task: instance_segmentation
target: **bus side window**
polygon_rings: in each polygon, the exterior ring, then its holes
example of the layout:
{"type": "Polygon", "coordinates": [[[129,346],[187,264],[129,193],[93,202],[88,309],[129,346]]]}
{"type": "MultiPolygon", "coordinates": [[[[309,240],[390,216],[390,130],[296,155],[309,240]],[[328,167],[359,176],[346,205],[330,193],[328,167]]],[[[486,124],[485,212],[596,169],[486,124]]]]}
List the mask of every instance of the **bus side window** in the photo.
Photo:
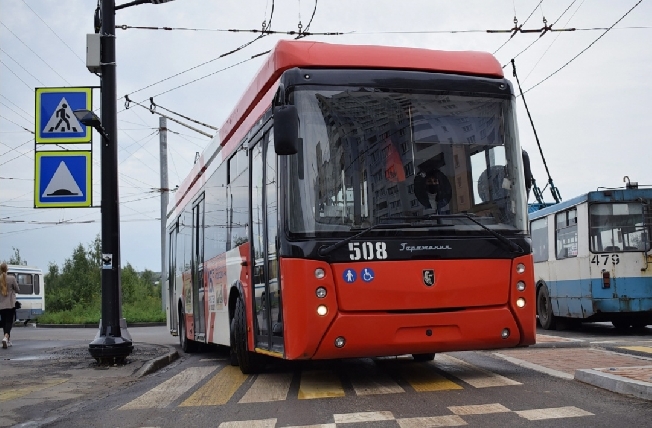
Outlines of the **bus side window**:
{"type": "Polygon", "coordinates": [[[27,274],[19,273],[17,276],[17,280],[19,287],[19,294],[29,294],[29,295],[33,294],[34,289],[33,285],[32,276],[31,274],[27,274]]]}

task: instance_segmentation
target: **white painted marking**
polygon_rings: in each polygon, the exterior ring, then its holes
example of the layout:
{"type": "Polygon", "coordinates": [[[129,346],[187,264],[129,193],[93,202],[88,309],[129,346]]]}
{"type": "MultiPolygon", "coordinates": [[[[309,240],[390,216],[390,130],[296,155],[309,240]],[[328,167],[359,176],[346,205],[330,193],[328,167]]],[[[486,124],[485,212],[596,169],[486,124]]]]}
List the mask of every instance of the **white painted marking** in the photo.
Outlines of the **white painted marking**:
{"type": "Polygon", "coordinates": [[[473,386],[477,388],[517,385],[521,385],[521,383],[483,369],[459,359],[446,355],[438,355],[434,362],[437,367],[473,386]]]}
{"type": "Polygon", "coordinates": [[[446,415],[448,416],[427,417],[407,418],[397,419],[397,422],[401,428],[411,428],[438,427],[459,426],[468,425],[463,419],[456,415],[446,415]]]}
{"type": "Polygon", "coordinates": [[[562,418],[578,417],[587,416],[592,416],[593,414],[573,406],[567,406],[567,407],[536,409],[521,411],[516,411],[515,413],[524,418],[532,421],[535,420],[540,420],[562,418]]]}
{"type": "Polygon", "coordinates": [[[493,353],[493,355],[512,363],[533,370],[556,377],[568,380],[573,380],[574,376],[571,374],[549,368],[533,363],[512,357],[499,353],[493,353]]]}
{"type": "Polygon", "coordinates": [[[193,367],[185,370],[153,388],[141,396],[119,408],[119,410],[132,409],[155,408],[164,408],[174,401],[207,376],[217,369],[215,367],[193,367]]]}
{"type": "Polygon", "coordinates": [[[379,412],[364,412],[344,414],[334,414],[334,420],[336,424],[355,423],[371,422],[380,421],[387,421],[395,419],[392,412],[386,411],[381,411],[379,412]]]}
{"type": "Polygon", "coordinates": [[[334,423],[330,423],[326,424],[319,424],[313,425],[299,426],[295,426],[285,427],[288,428],[337,428],[336,424],[334,423]]]}
{"type": "Polygon", "coordinates": [[[479,415],[497,413],[511,412],[511,410],[502,405],[498,403],[494,403],[492,404],[475,405],[459,406],[453,406],[447,407],[450,411],[457,415],[479,415]]]}
{"type": "Polygon", "coordinates": [[[377,365],[362,364],[358,364],[347,369],[347,375],[357,395],[362,396],[382,394],[401,393],[405,392],[403,388],[398,385],[388,374],[380,370],[377,365]]]}
{"type": "Polygon", "coordinates": [[[251,387],[238,403],[246,403],[269,402],[286,400],[292,378],[292,373],[270,373],[268,374],[259,374],[255,381],[251,387]]]}
{"type": "Polygon", "coordinates": [[[271,419],[257,420],[235,421],[224,422],[219,425],[219,428],[275,428],[277,420],[275,417],[271,419]]]}

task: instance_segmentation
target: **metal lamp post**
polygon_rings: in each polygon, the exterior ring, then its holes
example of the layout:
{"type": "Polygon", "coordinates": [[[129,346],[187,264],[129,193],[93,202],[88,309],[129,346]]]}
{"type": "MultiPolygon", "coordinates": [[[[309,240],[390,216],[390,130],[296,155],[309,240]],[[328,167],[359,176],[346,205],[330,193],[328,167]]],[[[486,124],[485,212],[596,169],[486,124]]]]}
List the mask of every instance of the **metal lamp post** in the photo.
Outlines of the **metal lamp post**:
{"type": "Polygon", "coordinates": [[[97,361],[118,362],[123,361],[133,350],[132,340],[127,330],[126,322],[121,316],[121,282],[118,174],[117,123],[116,62],[115,45],[115,10],[146,3],[163,3],[172,0],[136,0],[116,7],[115,0],[101,0],[100,30],[101,102],[101,121],[91,112],[78,110],[75,114],[82,122],[97,129],[103,137],[101,148],[101,208],[102,218],[101,222],[102,256],[101,282],[102,286],[102,317],[97,335],[89,345],[89,352],[97,361]]]}

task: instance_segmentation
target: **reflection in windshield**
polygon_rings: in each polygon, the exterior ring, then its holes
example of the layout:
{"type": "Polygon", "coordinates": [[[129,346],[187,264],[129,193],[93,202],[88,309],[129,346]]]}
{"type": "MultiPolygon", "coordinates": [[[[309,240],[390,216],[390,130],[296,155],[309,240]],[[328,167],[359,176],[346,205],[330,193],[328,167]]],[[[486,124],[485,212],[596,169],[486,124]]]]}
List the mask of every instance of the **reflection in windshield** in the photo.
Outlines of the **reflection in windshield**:
{"type": "MultiPolygon", "coordinates": [[[[298,89],[293,97],[300,113],[300,134],[303,144],[299,155],[290,158],[290,232],[305,234],[342,231],[374,225],[389,217],[468,213],[489,227],[525,231],[525,193],[523,183],[514,177],[522,176],[521,154],[516,142],[515,127],[511,100],[474,96],[423,94],[392,92],[375,88],[346,88],[335,90],[298,89]]],[[[462,216],[456,221],[457,227],[478,228],[462,216]]]]}

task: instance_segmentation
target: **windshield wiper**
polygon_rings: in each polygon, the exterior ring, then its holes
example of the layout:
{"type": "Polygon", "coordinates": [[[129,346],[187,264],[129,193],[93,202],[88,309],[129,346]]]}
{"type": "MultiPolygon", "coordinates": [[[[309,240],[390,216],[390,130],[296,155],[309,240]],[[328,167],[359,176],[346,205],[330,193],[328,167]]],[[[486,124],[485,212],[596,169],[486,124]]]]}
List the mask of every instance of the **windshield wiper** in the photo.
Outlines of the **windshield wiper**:
{"type": "Polygon", "coordinates": [[[378,223],[363,230],[355,235],[348,237],[331,245],[326,247],[321,247],[318,251],[319,256],[326,256],[337,249],[341,247],[352,240],[361,236],[365,234],[374,229],[380,228],[391,229],[406,227],[410,227],[410,223],[398,223],[390,224],[382,223],[378,223]]]}
{"type": "Polygon", "coordinates": [[[472,217],[472,215],[467,213],[462,213],[458,214],[432,214],[428,215],[411,217],[406,218],[413,218],[419,220],[439,219],[454,218],[465,218],[478,225],[498,239],[498,241],[507,246],[510,251],[521,254],[525,252],[522,247],[512,241],[508,239],[503,235],[494,230],[490,229],[472,217]]]}

